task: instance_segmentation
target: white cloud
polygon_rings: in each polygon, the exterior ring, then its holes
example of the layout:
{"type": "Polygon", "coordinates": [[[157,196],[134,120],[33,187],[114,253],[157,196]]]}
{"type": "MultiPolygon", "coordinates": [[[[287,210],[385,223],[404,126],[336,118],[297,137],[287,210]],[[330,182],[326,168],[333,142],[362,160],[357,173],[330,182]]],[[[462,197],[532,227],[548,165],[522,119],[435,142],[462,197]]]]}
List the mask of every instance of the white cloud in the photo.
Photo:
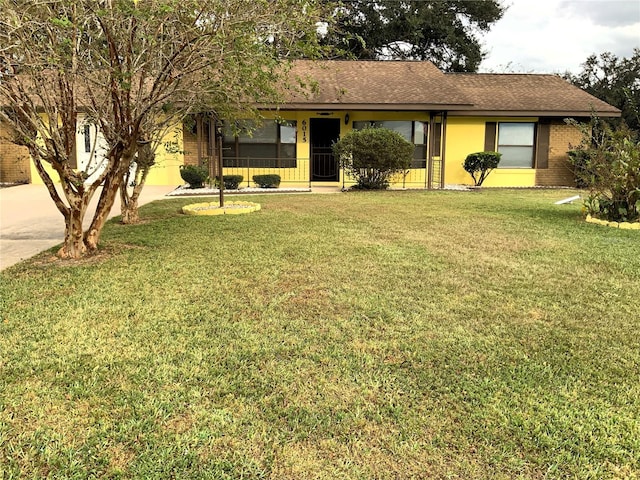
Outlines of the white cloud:
{"type": "Polygon", "coordinates": [[[593,24],[604,26],[628,26],[640,21],[640,2],[636,1],[622,0],[562,0],[559,6],[561,9],[566,10],[576,16],[590,19],[593,24]]]}
{"type": "Polygon", "coordinates": [[[508,64],[507,70],[521,72],[552,73],[561,73],[568,70],[576,73],[589,55],[610,51],[620,56],[630,56],[634,47],[640,47],[640,10],[635,19],[628,12],[633,11],[637,1],[620,0],[605,2],[613,11],[606,17],[602,14],[603,2],[597,1],[589,2],[570,0],[539,0],[535,2],[528,0],[513,0],[505,15],[483,39],[488,55],[481,67],[481,71],[504,71],[508,64]]]}

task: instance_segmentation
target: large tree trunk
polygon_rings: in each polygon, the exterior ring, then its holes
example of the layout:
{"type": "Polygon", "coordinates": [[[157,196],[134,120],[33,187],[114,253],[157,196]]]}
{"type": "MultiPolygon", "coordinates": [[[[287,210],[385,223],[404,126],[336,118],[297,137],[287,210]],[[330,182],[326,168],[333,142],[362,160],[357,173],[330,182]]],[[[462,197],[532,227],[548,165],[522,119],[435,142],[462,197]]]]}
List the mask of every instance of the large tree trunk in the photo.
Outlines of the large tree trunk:
{"type": "Polygon", "coordinates": [[[71,208],[68,215],[65,216],[65,228],[64,241],[62,246],[56,255],[61,258],[68,258],[77,259],[87,255],[87,247],[84,240],[83,225],[83,221],[86,210],[86,207],[71,208]]]}
{"type": "Polygon", "coordinates": [[[145,183],[149,167],[144,168],[137,165],[136,169],[134,185],[130,196],[129,193],[128,187],[129,179],[129,175],[125,175],[120,187],[121,213],[121,224],[137,224],[140,220],[138,209],[138,202],[140,195],[145,183]],[[143,172],[138,172],[139,168],[143,168],[143,172]]]}
{"type": "Polygon", "coordinates": [[[140,220],[138,209],[138,204],[139,190],[136,192],[137,186],[136,184],[130,197],[129,195],[126,184],[124,181],[120,188],[121,210],[121,224],[137,224],[140,220]]]}
{"type": "Polygon", "coordinates": [[[84,234],[84,241],[87,247],[88,251],[92,252],[97,250],[100,237],[102,230],[115,201],[119,186],[122,173],[118,171],[117,173],[110,175],[105,178],[104,184],[96,209],[93,219],[90,226],[84,234]]]}
{"type": "MultiPolygon", "coordinates": [[[[131,148],[126,150],[116,157],[120,158],[117,166],[104,177],[104,183],[92,222],[88,229],[84,234],[84,240],[89,251],[95,251],[98,247],[99,240],[102,230],[115,201],[116,196],[126,174],[131,164],[135,151],[133,148],[137,148],[135,142],[131,148]]],[[[110,163],[116,163],[112,158],[110,163]]]]}
{"type": "Polygon", "coordinates": [[[121,212],[121,224],[137,224],[140,220],[138,209],[138,201],[150,169],[155,163],[155,152],[148,141],[138,147],[136,162],[136,167],[133,180],[133,189],[131,195],[129,195],[128,185],[130,181],[130,169],[124,176],[120,188],[121,212]]]}
{"type": "Polygon", "coordinates": [[[85,243],[83,231],[83,223],[88,205],[95,191],[94,187],[86,189],[82,186],[78,188],[73,186],[80,180],[74,177],[69,178],[62,169],[58,170],[62,188],[69,205],[64,202],[57,189],[55,184],[43,166],[42,160],[37,149],[30,149],[32,160],[50,195],[56,206],[65,219],[65,228],[63,245],[57,252],[57,257],[79,259],[87,254],[87,247],[85,243]]]}

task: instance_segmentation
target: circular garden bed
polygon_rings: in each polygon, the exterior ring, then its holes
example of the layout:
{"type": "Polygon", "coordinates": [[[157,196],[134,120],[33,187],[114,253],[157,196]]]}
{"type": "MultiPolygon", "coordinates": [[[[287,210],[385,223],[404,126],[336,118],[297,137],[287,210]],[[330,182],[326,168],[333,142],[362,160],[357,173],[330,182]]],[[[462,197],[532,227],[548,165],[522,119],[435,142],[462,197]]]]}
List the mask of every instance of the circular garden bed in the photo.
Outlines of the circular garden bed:
{"type": "Polygon", "coordinates": [[[220,207],[219,202],[209,202],[190,204],[182,207],[182,213],[189,215],[209,215],[240,214],[245,214],[260,210],[261,206],[258,203],[242,201],[232,201],[230,202],[225,202],[224,206],[220,207]]]}

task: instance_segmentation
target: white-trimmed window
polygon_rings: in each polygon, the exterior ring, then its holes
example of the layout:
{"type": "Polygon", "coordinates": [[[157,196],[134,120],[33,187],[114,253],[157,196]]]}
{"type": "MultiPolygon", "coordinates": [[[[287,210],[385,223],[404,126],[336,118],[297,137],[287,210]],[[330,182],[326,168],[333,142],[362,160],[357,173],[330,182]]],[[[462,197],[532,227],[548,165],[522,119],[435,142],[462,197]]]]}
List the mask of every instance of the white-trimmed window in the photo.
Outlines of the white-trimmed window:
{"type": "Polygon", "coordinates": [[[414,152],[411,167],[415,169],[422,168],[426,168],[426,153],[427,123],[419,121],[353,121],[353,129],[360,130],[367,128],[385,128],[396,132],[403,136],[408,141],[414,145],[414,152]]]}
{"type": "Polygon", "coordinates": [[[498,168],[533,168],[535,148],[535,123],[525,122],[500,122],[498,125],[497,151],[502,154],[498,168]]]}

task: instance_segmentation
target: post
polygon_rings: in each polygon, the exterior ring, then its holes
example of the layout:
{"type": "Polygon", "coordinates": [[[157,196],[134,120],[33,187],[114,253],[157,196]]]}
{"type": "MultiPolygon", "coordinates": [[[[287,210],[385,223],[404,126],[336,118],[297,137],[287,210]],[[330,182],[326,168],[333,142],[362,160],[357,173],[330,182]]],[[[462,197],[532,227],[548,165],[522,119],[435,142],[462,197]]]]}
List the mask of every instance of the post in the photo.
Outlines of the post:
{"type": "Polygon", "coordinates": [[[427,152],[428,152],[427,159],[427,170],[425,178],[425,187],[432,190],[433,178],[433,159],[435,151],[434,145],[435,143],[435,120],[434,113],[431,111],[429,123],[427,152]]]}
{"type": "Polygon", "coordinates": [[[441,169],[440,176],[440,188],[444,190],[445,184],[445,168],[446,146],[447,122],[447,111],[444,111],[442,115],[442,120],[441,127],[442,131],[441,136],[441,158],[440,165],[441,169]]]}
{"type": "Polygon", "coordinates": [[[218,162],[219,184],[219,202],[220,208],[224,207],[224,192],[223,169],[223,148],[222,150],[223,129],[222,124],[216,120],[215,138],[217,143],[216,145],[218,154],[217,157],[218,162]]]}

